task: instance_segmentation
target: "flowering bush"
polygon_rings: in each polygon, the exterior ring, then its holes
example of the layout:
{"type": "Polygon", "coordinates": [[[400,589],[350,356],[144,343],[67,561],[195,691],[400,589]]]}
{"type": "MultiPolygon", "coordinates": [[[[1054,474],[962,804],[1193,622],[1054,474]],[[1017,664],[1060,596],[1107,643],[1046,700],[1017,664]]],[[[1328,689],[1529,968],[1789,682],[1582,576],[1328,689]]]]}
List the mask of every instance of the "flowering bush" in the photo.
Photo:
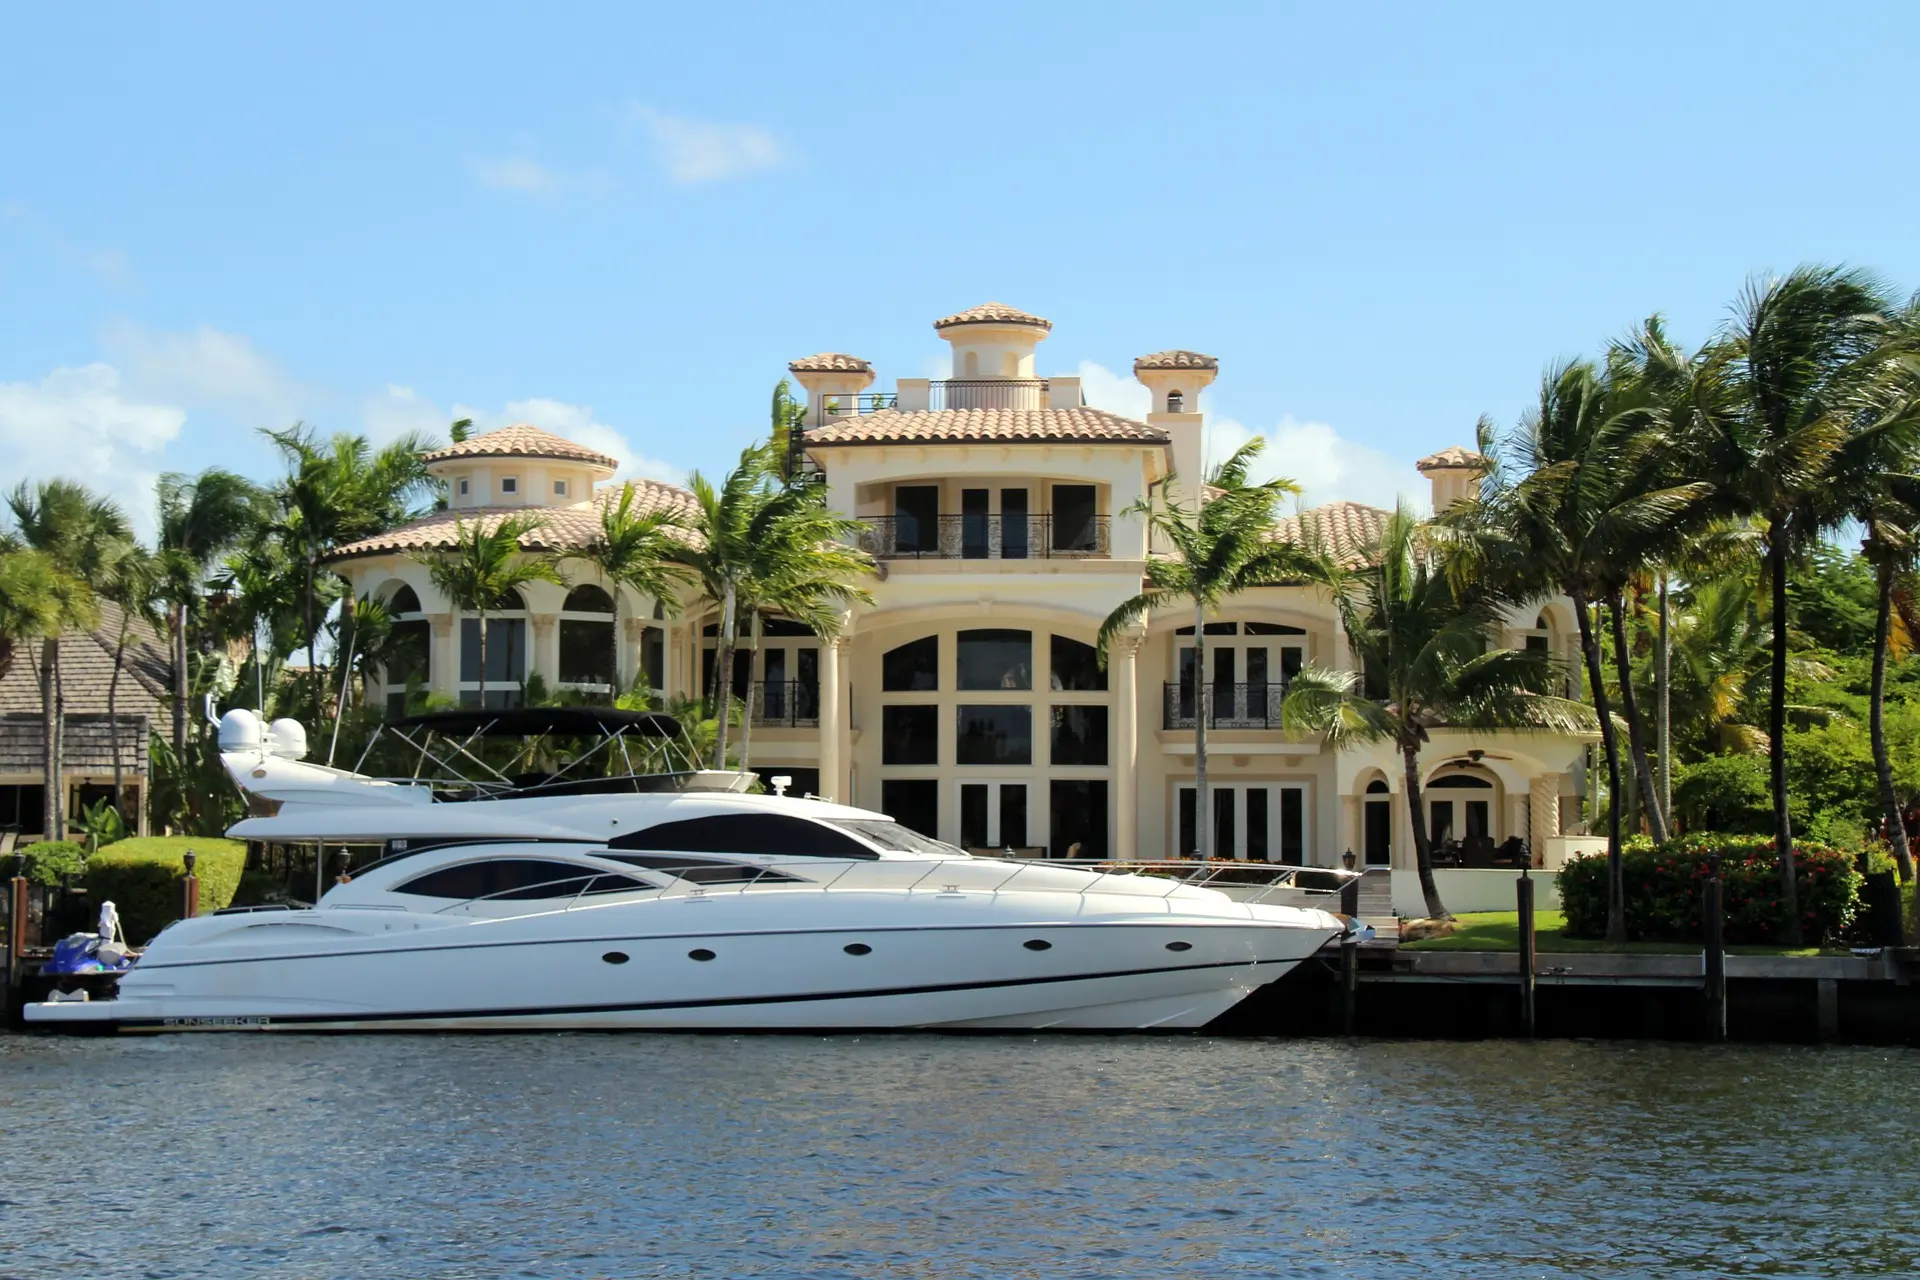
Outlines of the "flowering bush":
{"type": "MultiPolygon", "coordinates": [[[[1720,856],[1726,940],[1733,943],[1766,944],[1780,941],[1786,925],[1777,860],[1770,837],[1703,833],[1680,836],[1660,845],[1630,839],[1623,851],[1625,911],[1628,938],[1696,941],[1702,938],[1702,901],[1710,854],[1720,856]]],[[[1804,939],[1809,943],[1840,940],[1858,909],[1862,880],[1851,853],[1828,846],[1795,840],[1796,888],[1804,939]]],[[[1557,875],[1568,934],[1598,938],[1605,933],[1607,906],[1607,857],[1601,853],[1569,860],[1557,875]]]]}

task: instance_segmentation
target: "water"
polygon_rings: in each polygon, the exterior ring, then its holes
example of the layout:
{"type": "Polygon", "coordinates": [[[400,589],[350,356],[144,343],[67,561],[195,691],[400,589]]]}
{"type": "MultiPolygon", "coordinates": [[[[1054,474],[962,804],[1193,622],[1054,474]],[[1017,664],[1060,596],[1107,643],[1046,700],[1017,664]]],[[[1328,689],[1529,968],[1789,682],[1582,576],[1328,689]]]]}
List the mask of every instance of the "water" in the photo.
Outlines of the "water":
{"type": "Polygon", "coordinates": [[[1048,1038],[586,1036],[307,1038],[193,1036],[104,1042],[0,1036],[0,1277],[35,1277],[884,1277],[1862,1276],[1920,1273],[1920,1239],[1907,1206],[1920,1143],[1920,1056],[1909,1051],[1632,1045],[1048,1038]]]}

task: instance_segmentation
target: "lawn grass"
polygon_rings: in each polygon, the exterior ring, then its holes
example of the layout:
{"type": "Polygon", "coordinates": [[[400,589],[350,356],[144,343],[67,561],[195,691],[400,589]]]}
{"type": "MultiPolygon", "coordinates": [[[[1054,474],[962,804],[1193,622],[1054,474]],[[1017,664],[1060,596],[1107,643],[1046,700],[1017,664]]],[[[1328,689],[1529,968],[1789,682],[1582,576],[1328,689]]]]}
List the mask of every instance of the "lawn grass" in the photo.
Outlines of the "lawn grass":
{"type": "MultiPolygon", "coordinates": [[[[1455,930],[1448,935],[1401,944],[1407,950],[1495,952],[1518,952],[1518,912],[1460,913],[1455,930]]],[[[1651,940],[1612,944],[1599,939],[1566,936],[1564,914],[1556,910],[1540,910],[1535,913],[1537,951],[1544,953],[1683,954],[1699,954],[1700,945],[1670,940],[1651,940]]],[[[1788,948],[1751,945],[1730,945],[1727,949],[1730,954],[1808,956],[1824,954],[1819,947],[1788,948]]]]}

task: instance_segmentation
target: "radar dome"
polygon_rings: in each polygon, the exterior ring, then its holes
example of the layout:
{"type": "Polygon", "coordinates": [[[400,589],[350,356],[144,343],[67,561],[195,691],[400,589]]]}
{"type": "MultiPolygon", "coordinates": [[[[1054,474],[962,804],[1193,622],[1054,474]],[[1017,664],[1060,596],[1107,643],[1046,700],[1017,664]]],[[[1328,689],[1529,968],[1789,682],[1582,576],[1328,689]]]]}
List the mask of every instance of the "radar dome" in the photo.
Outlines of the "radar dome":
{"type": "Polygon", "coordinates": [[[267,730],[267,747],[273,755],[290,760],[299,760],[307,754],[308,748],[307,736],[303,726],[297,721],[290,718],[283,718],[273,721],[267,730]]]}
{"type": "Polygon", "coordinates": [[[218,741],[221,752],[240,752],[260,749],[263,743],[263,731],[260,719],[252,710],[237,708],[224,713],[219,723],[218,741]]]}

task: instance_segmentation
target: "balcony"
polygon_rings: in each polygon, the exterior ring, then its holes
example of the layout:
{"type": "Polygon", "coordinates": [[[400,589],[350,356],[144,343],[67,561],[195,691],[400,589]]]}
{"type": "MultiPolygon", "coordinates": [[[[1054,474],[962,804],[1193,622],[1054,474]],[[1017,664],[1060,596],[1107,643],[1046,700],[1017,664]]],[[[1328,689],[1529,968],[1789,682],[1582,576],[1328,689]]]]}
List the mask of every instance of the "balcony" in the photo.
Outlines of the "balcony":
{"type": "Polygon", "coordinates": [[[860,549],[877,559],[998,560],[1110,558],[1110,517],[1102,515],[1065,517],[1048,514],[1018,516],[943,514],[931,518],[903,515],[867,518],[856,542],[860,549]]]}
{"type": "Polygon", "coordinates": [[[767,727],[817,727],[819,722],[819,692],[817,683],[794,681],[756,681],[751,687],[751,705],[754,724],[767,727]]]}
{"type": "MultiPolygon", "coordinates": [[[[868,392],[820,397],[813,421],[822,422],[889,409],[918,410],[1038,410],[1050,407],[1050,384],[1048,379],[938,379],[922,383],[910,380],[902,382],[902,392],[868,392]],[[919,388],[925,387],[924,404],[919,388]]],[[[1079,403],[1077,391],[1068,397],[1079,403]]]]}
{"type": "Polygon", "coordinates": [[[1278,730],[1282,727],[1281,708],[1287,689],[1284,682],[1221,684],[1209,684],[1196,688],[1192,683],[1175,681],[1164,684],[1163,703],[1163,727],[1170,730],[1195,729],[1198,708],[1206,708],[1208,729],[1237,729],[1278,730]]]}

